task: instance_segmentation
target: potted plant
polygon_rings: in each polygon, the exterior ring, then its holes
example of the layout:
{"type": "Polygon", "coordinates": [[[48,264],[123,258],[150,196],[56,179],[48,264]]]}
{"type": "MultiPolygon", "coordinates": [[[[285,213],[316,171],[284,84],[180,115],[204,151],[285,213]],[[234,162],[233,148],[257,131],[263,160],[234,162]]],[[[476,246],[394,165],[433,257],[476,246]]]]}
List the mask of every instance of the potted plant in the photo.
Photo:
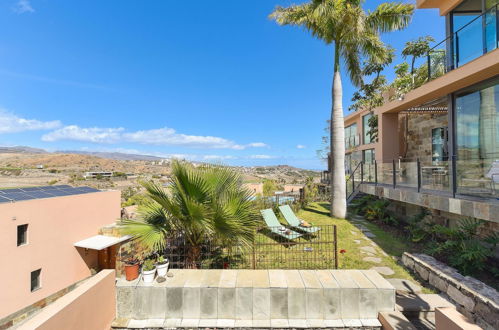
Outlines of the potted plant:
{"type": "Polygon", "coordinates": [[[143,281],[146,283],[152,283],[154,280],[156,269],[155,265],[152,259],[148,259],[146,260],[145,260],[142,266],[142,273],[143,281]]]}
{"type": "Polygon", "coordinates": [[[156,265],[158,276],[165,277],[167,277],[166,276],[168,269],[169,263],[168,259],[163,256],[160,255],[157,260],[156,265]]]}
{"type": "Polygon", "coordinates": [[[131,281],[136,279],[138,277],[139,273],[139,260],[134,257],[130,257],[121,261],[125,262],[124,263],[125,275],[127,281],[131,281]]]}

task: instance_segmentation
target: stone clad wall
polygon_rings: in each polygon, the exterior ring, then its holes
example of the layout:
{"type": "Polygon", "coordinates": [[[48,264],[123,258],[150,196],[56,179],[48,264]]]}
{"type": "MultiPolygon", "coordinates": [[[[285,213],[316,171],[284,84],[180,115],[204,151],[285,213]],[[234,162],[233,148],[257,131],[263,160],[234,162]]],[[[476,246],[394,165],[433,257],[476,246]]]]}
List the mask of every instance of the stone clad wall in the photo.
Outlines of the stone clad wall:
{"type": "Polygon", "coordinates": [[[499,293],[494,289],[472,277],[460,275],[457,270],[442,263],[430,256],[422,254],[412,254],[405,252],[402,258],[403,264],[421,277],[425,281],[435,288],[448,295],[457,306],[458,311],[474,321],[478,325],[485,329],[499,329],[499,293]]]}
{"type": "MultiPolygon", "coordinates": [[[[407,158],[414,159],[419,158],[422,160],[431,160],[432,130],[433,128],[447,127],[448,122],[447,118],[447,114],[414,114],[412,115],[407,115],[407,134],[406,138],[407,144],[401,139],[400,151],[403,158],[407,158]]],[[[405,131],[406,120],[404,116],[400,116],[399,124],[401,132],[405,131]]]]}

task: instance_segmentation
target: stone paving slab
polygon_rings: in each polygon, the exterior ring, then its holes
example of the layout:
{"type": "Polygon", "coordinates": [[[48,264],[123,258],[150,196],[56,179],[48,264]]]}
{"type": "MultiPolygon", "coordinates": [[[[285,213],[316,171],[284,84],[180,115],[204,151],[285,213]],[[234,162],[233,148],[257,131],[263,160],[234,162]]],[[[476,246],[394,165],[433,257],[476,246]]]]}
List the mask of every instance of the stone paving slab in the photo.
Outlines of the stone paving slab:
{"type": "Polygon", "coordinates": [[[442,307],[455,307],[454,305],[440,295],[436,294],[419,294],[415,295],[407,294],[398,294],[396,300],[396,310],[403,312],[431,312],[435,311],[435,308],[442,307]]]}
{"type": "Polygon", "coordinates": [[[416,293],[420,293],[422,292],[422,288],[420,285],[406,279],[391,278],[386,280],[395,288],[397,292],[416,293]]]}
{"type": "Polygon", "coordinates": [[[371,253],[376,254],[376,249],[374,247],[368,246],[363,246],[359,248],[362,249],[360,250],[371,253]]]}
{"type": "Polygon", "coordinates": [[[380,267],[373,267],[369,269],[374,270],[380,273],[380,274],[388,276],[391,275],[395,274],[395,273],[391,268],[384,266],[380,267]]]}
{"type": "Polygon", "coordinates": [[[381,258],[376,257],[372,257],[371,256],[367,257],[364,257],[363,260],[366,261],[378,264],[379,263],[381,263],[381,258]]]}

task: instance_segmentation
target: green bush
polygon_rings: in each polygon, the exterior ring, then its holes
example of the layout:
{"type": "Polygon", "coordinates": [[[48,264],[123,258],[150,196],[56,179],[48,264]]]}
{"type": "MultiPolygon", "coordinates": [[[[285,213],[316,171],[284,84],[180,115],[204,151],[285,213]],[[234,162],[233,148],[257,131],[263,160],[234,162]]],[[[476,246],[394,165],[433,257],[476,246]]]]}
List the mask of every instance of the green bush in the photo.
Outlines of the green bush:
{"type": "Polygon", "coordinates": [[[432,241],[428,244],[427,253],[443,259],[447,260],[450,265],[458,269],[462,274],[467,275],[475,273],[484,270],[487,265],[487,260],[494,255],[495,248],[499,242],[499,234],[495,233],[491,234],[483,239],[478,236],[478,229],[483,223],[483,221],[472,218],[461,219],[456,228],[450,228],[438,225],[432,226],[429,235],[432,235],[432,241]]]}

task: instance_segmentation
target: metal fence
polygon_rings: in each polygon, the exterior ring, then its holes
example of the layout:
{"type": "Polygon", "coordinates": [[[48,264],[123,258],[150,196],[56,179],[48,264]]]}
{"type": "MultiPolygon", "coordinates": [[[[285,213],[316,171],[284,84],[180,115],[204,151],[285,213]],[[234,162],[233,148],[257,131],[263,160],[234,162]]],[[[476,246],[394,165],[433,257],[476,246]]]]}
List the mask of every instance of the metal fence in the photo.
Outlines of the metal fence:
{"type": "Polygon", "coordinates": [[[337,233],[335,225],[320,225],[315,233],[308,233],[298,228],[284,227],[266,227],[256,230],[253,243],[248,246],[236,246],[222,247],[214,241],[207,238],[204,243],[194,248],[182,237],[173,238],[168,241],[164,254],[170,261],[170,268],[226,269],[328,269],[337,268],[337,233]]]}

